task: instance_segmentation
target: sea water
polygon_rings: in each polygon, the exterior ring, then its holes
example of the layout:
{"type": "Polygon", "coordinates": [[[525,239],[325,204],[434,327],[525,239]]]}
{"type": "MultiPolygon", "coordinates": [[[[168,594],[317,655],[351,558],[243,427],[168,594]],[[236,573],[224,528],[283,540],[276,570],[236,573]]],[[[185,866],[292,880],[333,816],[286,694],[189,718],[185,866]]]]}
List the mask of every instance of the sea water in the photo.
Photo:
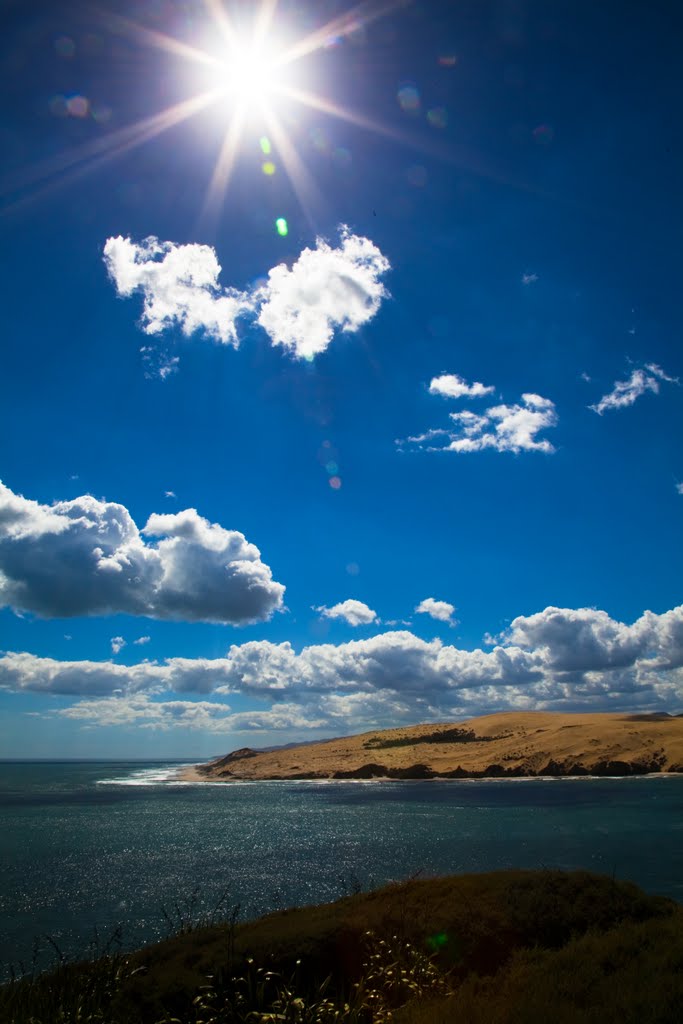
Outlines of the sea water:
{"type": "Polygon", "coordinates": [[[648,891],[683,900],[683,775],[614,779],[281,782],[178,784],[176,763],[0,763],[0,964],[31,965],[35,940],[41,967],[53,948],[46,936],[67,956],[83,955],[98,929],[100,948],[120,924],[124,948],[130,948],[165,936],[170,921],[209,914],[219,901],[228,910],[239,904],[241,920],[282,907],[333,900],[349,892],[408,877],[512,868],[581,868],[636,882],[648,891]]]}

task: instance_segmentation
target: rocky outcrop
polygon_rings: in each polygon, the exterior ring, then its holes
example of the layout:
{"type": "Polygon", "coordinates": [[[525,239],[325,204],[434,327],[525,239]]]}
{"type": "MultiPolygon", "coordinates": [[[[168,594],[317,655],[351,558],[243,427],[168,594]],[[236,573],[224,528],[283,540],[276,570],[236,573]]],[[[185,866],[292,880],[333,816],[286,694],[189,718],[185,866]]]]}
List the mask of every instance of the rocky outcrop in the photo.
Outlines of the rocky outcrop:
{"type": "Polygon", "coordinates": [[[363,779],[384,778],[388,777],[388,769],[383,765],[370,762],[356,768],[347,770],[339,770],[333,773],[331,777],[335,779],[363,779]]]}
{"type": "Polygon", "coordinates": [[[199,766],[198,771],[203,774],[211,776],[215,775],[222,776],[229,776],[233,775],[232,767],[238,762],[248,759],[256,757],[258,752],[248,747],[244,747],[236,750],[221,758],[216,759],[205,765],[199,766]]]}
{"type": "Polygon", "coordinates": [[[620,760],[602,760],[595,763],[589,769],[588,774],[595,776],[625,776],[640,775],[652,773],[657,773],[661,770],[659,762],[653,758],[652,762],[640,761],[628,762],[620,760]]]}

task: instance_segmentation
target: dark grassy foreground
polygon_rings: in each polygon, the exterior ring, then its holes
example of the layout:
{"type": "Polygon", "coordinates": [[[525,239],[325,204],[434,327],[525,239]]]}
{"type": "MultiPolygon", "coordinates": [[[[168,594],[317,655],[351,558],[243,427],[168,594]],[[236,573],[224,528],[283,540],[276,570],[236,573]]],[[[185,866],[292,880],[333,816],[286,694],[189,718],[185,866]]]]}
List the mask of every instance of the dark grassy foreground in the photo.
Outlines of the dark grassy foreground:
{"type": "Polygon", "coordinates": [[[324,905],[284,911],[238,926],[187,927],[171,939],[132,954],[103,957],[88,963],[61,966],[56,972],[15,982],[0,989],[0,1020],[9,1024],[168,1024],[274,1024],[279,1021],[320,1024],[536,1024],[580,1022],[606,1024],[679,1024],[683,1002],[683,908],[672,901],[646,895],[633,885],[586,873],[512,871],[429,880],[413,880],[324,905]]]}

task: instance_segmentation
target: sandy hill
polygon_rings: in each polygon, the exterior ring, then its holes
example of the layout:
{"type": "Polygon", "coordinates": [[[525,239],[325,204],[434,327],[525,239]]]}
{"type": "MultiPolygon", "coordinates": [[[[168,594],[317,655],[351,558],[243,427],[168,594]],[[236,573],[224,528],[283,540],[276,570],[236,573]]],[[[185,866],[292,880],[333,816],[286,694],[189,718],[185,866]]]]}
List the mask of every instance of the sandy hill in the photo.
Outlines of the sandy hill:
{"type": "Polygon", "coordinates": [[[658,772],[683,772],[683,716],[643,714],[528,712],[506,712],[455,723],[422,724],[260,752],[245,747],[185,773],[187,779],[238,780],[346,778],[463,778],[550,775],[628,775],[658,772]]]}

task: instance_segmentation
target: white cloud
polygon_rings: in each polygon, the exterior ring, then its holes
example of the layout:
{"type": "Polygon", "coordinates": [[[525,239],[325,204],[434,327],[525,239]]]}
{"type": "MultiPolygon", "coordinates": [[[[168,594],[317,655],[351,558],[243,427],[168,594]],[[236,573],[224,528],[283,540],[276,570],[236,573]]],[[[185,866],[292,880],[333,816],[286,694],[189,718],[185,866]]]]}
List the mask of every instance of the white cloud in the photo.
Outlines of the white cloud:
{"type": "Polygon", "coordinates": [[[140,636],[140,637],[133,641],[134,645],[144,645],[150,642],[151,638],[149,635],[140,636]]]}
{"type": "Polygon", "coordinates": [[[679,482],[681,483],[676,483],[676,490],[679,495],[683,495],[683,482],[679,482]]]}
{"type": "Polygon", "coordinates": [[[464,650],[435,639],[427,642],[408,631],[389,632],[342,644],[314,644],[297,653],[290,644],[253,641],[231,647],[225,657],[210,659],[170,658],[162,662],[143,661],[130,667],[112,662],[63,661],[10,651],[0,658],[0,686],[11,691],[28,691],[82,697],[82,702],[58,713],[85,721],[112,723],[129,715],[142,724],[184,725],[193,714],[196,727],[226,731],[257,729],[342,729],[471,715],[504,710],[680,710],[683,705],[683,605],[660,615],[646,611],[630,626],[599,610],[548,608],[534,615],[518,617],[492,650],[464,650]],[[270,703],[270,707],[230,715],[222,699],[233,694],[270,703]],[[168,700],[162,695],[168,693],[214,695],[214,700],[168,700]]]}
{"type": "Polygon", "coordinates": [[[111,661],[65,661],[37,656],[24,652],[7,652],[0,660],[0,687],[14,691],[91,696],[111,695],[117,692],[134,692],[141,690],[152,692],[168,689],[169,670],[161,665],[145,661],[133,666],[124,666],[111,661]]]}
{"type": "Polygon", "coordinates": [[[121,636],[115,636],[117,637],[112,637],[110,641],[112,652],[116,656],[127,644],[126,640],[121,636]]]}
{"type": "Polygon", "coordinates": [[[366,604],[360,601],[353,599],[348,599],[331,607],[322,606],[315,609],[320,612],[322,616],[331,619],[340,618],[346,621],[348,625],[355,626],[369,624],[377,621],[377,613],[366,604]]]}
{"type": "Polygon", "coordinates": [[[120,296],[127,297],[138,291],[143,295],[142,329],[148,334],[156,334],[177,324],[186,337],[199,330],[214,340],[237,346],[236,320],[252,308],[251,301],[245,293],[217,284],[221,268],[212,246],[197,244],[180,245],[150,237],[139,244],[120,236],[108,238],[104,247],[104,262],[120,296]]]}
{"type": "Polygon", "coordinates": [[[411,445],[415,448],[428,451],[452,451],[458,453],[476,452],[489,448],[502,452],[540,451],[546,453],[553,453],[556,448],[546,439],[536,437],[542,431],[558,424],[554,402],[533,393],[524,393],[520,404],[492,406],[479,415],[468,410],[448,414],[455,427],[430,429],[424,433],[395,442],[400,446],[411,445]]]}
{"type": "Polygon", "coordinates": [[[99,726],[127,727],[134,725],[146,728],[167,730],[174,727],[182,727],[204,731],[220,731],[230,716],[230,705],[211,701],[154,701],[145,693],[82,701],[70,707],[57,710],[55,715],[87,724],[95,724],[99,726]]]}
{"type": "Polygon", "coordinates": [[[310,358],[327,349],[336,328],[347,333],[354,333],[374,316],[387,293],[379,278],[390,269],[389,261],[369,239],[351,234],[346,226],[340,228],[341,244],[333,249],[323,239],[317,238],[315,249],[305,248],[290,270],[283,264],[270,270],[267,283],[257,295],[261,305],[258,322],[266,331],[275,345],[281,345],[300,358],[310,358]]]}
{"type": "Polygon", "coordinates": [[[22,498],[0,483],[0,604],[47,617],[124,613],[166,619],[240,624],[265,620],[283,606],[284,586],[272,580],[271,569],[261,560],[260,551],[241,534],[211,523],[192,509],[165,515],[152,515],[140,531],[124,505],[99,500],[87,495],[47,506],[22,498]]]}
{"type": "Polygon", "coordinates": [[[650,646],[658,642],[648,612],[630,627],[611,618],[606,612],[592,609],[568,609],[549,607],[543,611],[530,616],[520,616],[513,620],[507,635],[509,641],[526,649],[544,650],[546,663],[552,668],[563,672],[621,668],[633,665],[639,658],[646,655],[650,646]]]}
{"type": "Polygon", "coordinates": [[[415,608],[415,612],[426,614],[436,620],[444,622],[452,623],[452,617],[456,609],[453,605],[448,602],[439,600],[429,597],[420,602],[415,608]]]}
{"type": "Polygon", "coordinates": [[[652,363],[646,365],[644,369],[634,369],[627,380],[615,382],[612,391],[606,394],[595,404],[588,407],[602,416],[606,410],[624,408],[634,404],[637,399],[647,392],[659,393],[660,382],[678,383],[678,378],[669,377],[657,364],[652,363]]]}
{"type": "Polygon", "coordinates": [[[177,496],[174,491],[170,490],[168,490],[164,492],[164,496],[167,498],[171,499],[175,499],[177,496]]]}
{"type": "MultiPolygon", "coordinates": [[[[138,244],[122,236],[109,238],[104,245],[104,262],[119,295],[127,297],[139,291],[143,296],[142,329],[151,336],[177,325],[186,337],[198,331],[217,341],[238,347],[237,321],[242,318],[254,319],[268,333],[274,345],[281,345],[298,358],[309,358],[327,349],[335,330],[353,334],[374,316],[387,292],[379,279],[391,268],[388,260],[369,239],[353,234],[343,224],[340,228],[340,243],[335,249],[318,237],[314,249],[305,248],[290,269],[283,263],[269,270],[266,284],[243,292],[217,283],[221,269],[213,247],[197,244],[179,245],[151,237],[138,244]]],[[[158,356],[149,345],[141,350],[150,367],[149,374],[165,378],[177,369],[178,357],[158,356]]]]}
{"type": "Polygon", "coordinates": [[[459,452],[479,451],[486,448],[517,453],[524,451],[539,451],[551,454],[555,449],[547,439],[537,439],[536,435],[541,431],[556,425],[558,421],[553,402],[536,394],[527,393],[522,395],[522,404],[496,406],[487,409],[484,414],[473,419],[465,413],[451,413],[451,418],[460,428],[460,435],[452,438],[447,449],[459,452]]]}
{"type": "Polygon", "coordinates": [[[310,718],[299,706],[282,704],[270,710],[231,713],[230,706],[222,702],[177,700],[173,701],[154,700],[144,693],[81,701],[73,706],[55,711],[54,715],[80,722],[84,725],[138,727],[166,731],[173,728],[187,728],[192,730],[217,734],[229,732],[271,732],[286,729],[314,729],[327,725],[327,718],[310,718]]]}
{"type": "Polygon", "coordinates": [[[482,397],[495,391],[494,386],[486,386],[479,382],[468,384],[463,378],[456,374],[444,374],[431,380],[428,391],[432,394],[437,394],[456,399],[463,397],[471,398],[482,397]]]}
{"type": "Polygon", "coordinates": [[[178,356],[173,356],[162,350],[158,349],[151,345],[141,346],[140,351],[145,368],[144,375],[147,379],[153,379],[158,378],[163,381],[178,371],[180,360],[178,356]]]}
{"type": "Polygon", "coordinates": [[[522,283],[526,286],[538,282],[538,275],[535,273],[523,273],[522,278],[522,283]]]}

